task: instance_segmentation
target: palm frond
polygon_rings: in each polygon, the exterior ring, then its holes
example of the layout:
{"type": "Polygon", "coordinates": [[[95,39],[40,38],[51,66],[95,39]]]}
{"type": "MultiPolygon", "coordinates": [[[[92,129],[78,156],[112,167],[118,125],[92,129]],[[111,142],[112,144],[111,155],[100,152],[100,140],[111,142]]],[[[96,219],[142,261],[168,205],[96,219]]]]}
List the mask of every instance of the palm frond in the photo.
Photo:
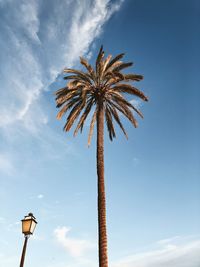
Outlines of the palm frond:
{"type": "Polygon", "coordinates": [[[77,89],[81,87],[82,86],[89,86],[85,83],[83,83],[78,80],[72,80],[67,83],[67,87],[70,89],[74,89],[77,88],[77,89]]]}
{"type": "Polygon", "coordinates": [[[139,110],[135,107],[129,102],[131,104],[131,108],[143,119],[144,117],[141,111],[139,110]]]}
{"type": "Polygon", "coordinates": [[[104,85],[105,86],[109,84],[109,85],[113,83],[115,84],[116,83],[120,81],[124,80],[124,75],[121,73],[117,71],[113,71],[113,70],[111,67],[104,75],[103,77],[104,85]]]}
{"type": "Polygon", "coordinates": [[[123,58],[124,54],[125,53],[122,53],[118,55],[111,60],[107,66],[105,70],[105,71],[109,70],[110,66],[111,68],[115,62],[116,63],[119,59],[123,58]]]}
{"type": "Polygon", "coordinates": [[[60,120],[65,113],[79,100],[76,99],[72,99],[72,100],[62,107],[60,111],[59,111],[57,115],[57,119],[60,120]]]}
{"type": "Polygon", "coordinates": [[[122,63],[114,68],[113,69],[114,72],[118,72],[122,70],[123,69],[124,69],[133,65],[133,63],[131,62],[127,62],[129,63],[122,63]]]}
{"type": "Polygon", "coordinates": [[[133,115],[128,106],[122,103],[119,104],[118,102],[109,101],[110,104],[112,105],[126,117],[128,118],[130,122],[134,125],[135,128],[137,128],[138,124],[137,126],[137,122],[133,115]]]}
{"type": "Polygon", "coordinates": [[[63,94],[68,93],[69,88],[67,86],[62,88],[61,88],[53,93],[55,94],[53,95],[59,95],[63,94]]]}
{"type": "Polygon", "coordinates": [[[123,79],[124,81],[124,75],[121,73],[117,71],[113,71],[113,73],[117,79],[122,81],[123,79]]]}
{"type": "MultiPolygon", "coordinates": [[[[82,80],[89,82],[87,83],[92,84],[90,75],[89,74],[82,71],[81,71],[74,69],[64,69],[63,72],[76,74],[76,78],[73,78],[73,76],[72,74],[70,79],[75,79],[79,78],[77,77],[84,79],[82,80]]],[[[63,79],[69,79],[67,78],[71,76],[69,76],[68,76],[63,79]]]]}
{"type": "Polygon", "coordinates": [[[116,91],[130,94],[135,95],[139,97],[145,101],[148,101],[148,99],[144,94],[143,92],[142,92],[138,89],[130,85],[126,84],[121,84],[117,85],[111,88],[111,90],[112,90],[116,91]]]}
{"type": "Polygon", "coordinates": [[[99,84],[101,73],[102,73],[103,65],[102,61],[104,56],[103,46],[102,45],[99,51],[99,53],[96,60],[96,69],[97,83],[99,84]]]}
{"type": "Polygon", "coordinates": [[[85,67],[88,71],[92,79],[95,79],[95,73],[92,67],[85,58],[81,57],[80,58],[80,62],[84,67],[85,65],[85,67]]]}
{"type": "Polygon", "coordinates": [[[95,111],[94,111],[90,125],[90,128],[88,138],[88,148],[90,146],[93,133],[95,123],[96,121],[97,109],[97,107],[95,111]]]}
{"type": "Polygon", "coordinates": [[[128,139],[128,136],[121,122],[117,112],[114,106],[109,105],[109,109],[115,120],[123,132],[127,139],[128,139]]]}
{"type": "Polygon", "coordinates": [[[112,118],[111,114],[108,108],[108,106],[106,106],[105,113],[107,128],[109,133],[109,137],[111,141],[116,137],[115,130],[113,125],[112,118]]]}
{"type": "Polygon", "coordinates": [[[96,61],[96,72],[98,67],[98,66],[102,59],[104,55],[103,46],[101,45],[98,55],[96,61]]]}
{"type": "Polygon", "coordinates": [[[132,74],[124,74],[124,77],[125,81],[129,82],[130,81],[139,81],[143,79],[143,76],[142,75],[132,74]]]}
{"type": "Polygon", "coordinates": [[[66,76],[62,79],[67,80],[73,80],[79,78],[77,77],[81,78],[77,75],[68,75],[70,76],[66,76]]]}
{"type": "Polygon", "coordinates": [[[79,94],[80,93],[76,90],[74,90],[68,93],[69,94],[64,94],[57,97],[56,100],[57,106],[55,107],[59,108],[60,107],[70,99],[77,97],[79,94]]]}
{"type": "Polygon", "coordinates": [[[66,131],[69,131],[71,128],[74,122],[81,112],[81,110],[82,110],[84,106],[82,100],[80,100],[73,108],[67,118],[67,121],[63,129],[66,131]]]}
{"type": "Polygon", "coordinates": [[[111,88],[111,86],[116,84],[122,81],[122,79],[118,77],[114,76],[111,76],[105,80],[104,86],[110,88],[111,88]]]}
{"type": "Polygon", "coordinates": [[[68,87],[63,87],[65,88],[61,88],[57,90],[54,92],[53,93],[54,95],[58,95],[58,94],[63,92],[68,89],[66,88],[68,87]]]}
{"type": "Polygon", "coordinates": [[[133,62],[123,62],[122,60],[124,53],[119,54],[113,58],[109,54],[105,59],[104,56],[103,46],[101,46],[97,56],[94,69],[84,57],[80,57],[80,63],[85,67],[84,71],[71,68],[64,69],[64,72],[68,74],[64,79],[67,80],[67,85],[55,92],[55,96],[57,107],[60,109],[57,115],[57,119],[61,119],[69,111],[64,128],[65,131],[69,131],[77,119],[79,119],[74,132],[75,137],[79,131],[82,132],[86,120],[94,104],[96,108],[91,119],[88,137],[88,146],[90,145],[92,136],[98,113],[99,107],[102,103],[106,123],[111,141],[116,135],[114,127],[114,122],[120,127],[127,139],[128,137],[120,118],[119,113],[121,113],[137,128],[137,122],[133,112],[136,112],[142,119],[144,115],[130,102],[125,98],[126,94],[134,95],[145,101],[149,101],[146,95],[141,91],[130,84],[135,81],[139,81],[143,79],[143,76],[131,73],[126,74],[122,73],[124,69],[132,66],[133,62]]]}
{"type": "Polygon", "coordinates": [[[104,72],[112,57],[112,55],[108,55],[108,57],[104,60],[103,65],[102,73],[103,72],[104,72]]]}
{"type": "Polygon", "coordinates": [[[122,103],[126,105],[130,108],[132,108],[142,119],[143,117],[142,113],[129,102],[119,93],[115,92],[113,94],[112,92],[112,97],[114,101],[118,102],[119,104],[122,103]]]}
{"type": "Polygon", "coordinates": [[[94,102],[93,98],[92,100],[91,98],[86,105],[85,109],[81,117],[80,118],[80,119],[74,132],[74,136],[76,136],[80,128],[82,129],[80,130],[82,130],[84,123],[91,109],[94,102]]]}
{"type": "Polygon", "coordinates": [[[109,71],[109,73],[108,71],[104,77],[105,78],[104,82],[104,86],[108,85],[109,83],[109,85],[113,83],[114,84],[119,82],[120,81],[124,80],[124,77],[122,73],[118,72],[109,71]]]}

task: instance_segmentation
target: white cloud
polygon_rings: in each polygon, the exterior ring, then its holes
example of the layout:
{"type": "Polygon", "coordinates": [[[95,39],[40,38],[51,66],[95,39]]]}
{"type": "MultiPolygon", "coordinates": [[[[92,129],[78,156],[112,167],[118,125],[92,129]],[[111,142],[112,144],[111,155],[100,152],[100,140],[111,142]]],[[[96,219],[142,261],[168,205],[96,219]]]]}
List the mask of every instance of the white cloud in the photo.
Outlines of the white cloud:
{"type": "Polygon", "coordinates": [[[44,195],[42,194],[40,194],[36,197],[39,199],[43,199],[44,197],[44,195]]]}
{"type": "Polygon", "coordinates": [[[65,58],[68,65],[73,65],[77,59],[77,55],[81,55],[87,53],[90,45],[94,40],[101,32],[104,24],[110,17],[114,12],[118,10],[120,6],[123,1],[119,1],[118,3],[111,5],[109,0],[96,0],[95,3],[90,1],[83,1],[83,5],[77,2],[76,9],[72,22],[72,25],[70,30],[68,42],[68,46],[65,54],[65,58]],[[110,3],[110,8],[109,6],[110,3]]]}
{"type": "Polygon", "coordinates": [[[161,245],[163,245],[171,243],[176,241],[179,240],[180,237],[179,236],[175,236],[175,237],[164,239],[158,241],[157,243],[161,245]]]}
{"type": "MultiPolygon", "coordinates": [[[[2,77],[1,83],[4,90],[1,91],[1,97],[0,104],[1,102],[0,125],[1,128],[9,128],[13,124],[17,122],[26,124],[26,115],[30,109],[31,105],[37,100],[41,92],[44,85],[42,78],[41,71],[40,63],[34,55],[33,51],[29,44],[22,39],[22,41],[19,40],[20,36],[17,36],[14,32],[12,28],[8,27],[7,31],[8,39],[5,38],[5,43],[1,49],[5,50],[2,59],[5,63],[0,65],[0,70],[2,77]],[[9,45],[7,49],[7,42],[9,45]],[[5,51],[8,49],[10,51],[5,51]]],[[[40,116],[38,116],[37,111],[33,118],[33,122],[35,122],[35,118],[40,116]]],[[[36,109],[38,104],[36,103],[36,109]]]]}
{"type": "Polygon", "coordinates": [[[63,226],[64,227],[59,227],[55,229],[54,233],[57,241],[70,255],[74,257],[78,257],[82,256],[87,252],[93,248],[96,246],[91,242],[91,241],[83,239],[74,238],[68,237],[69,231],[70,233],[71,228],[63,226]]]}
{"type": "Polygon", "coordinates": [[[1,113],[0,116],[0,127],[6,129],[16,122],[24,125],[26,130],[34,130],[41,124],[45,124],[48,120],[44,110],[46,110],[41,108],[40,101],[43,91],[50,85],[65,66],[69,67],[75,64],[81,54],[87,54],[90,46],[97,36],[101,33],[103,25],[110,17],[115,12],[119,9],[122,1],[112,3],[108,0],[98,0],[94,2],[90,0],[77,1],[63,1],[58,5],[55,1],[51,0],[42,5],[39,0],[24,1],[18,0],[16,1],[8,1],[2,5],[2,15],[0,21],[0,29],[2,36],[0,43],[1,55],[0,71],[1,75],[1,85],[3,89],[0,94],[1,113]],[[29,114],[31,114],[31,121],[29,114]]]}
{"type": "Polygon", "coordinates": [[[191,240],[187,238],[182,238],[174,237],[176,238],[162,240],[156,243],[160,246],[145,252],[136,253],[125,258],[113,264],[112,267],[135,267],[133,266],[142,267],[200,267],[200,239],[195,240],[191,240]]]}
{"type": "MultiPolygon", "coordinates": [[[[55,81],[55,79],[65,66],[69,67],[75,64],[79,60],[79,56],[85,54],[91,57],[91,45],[101,32],[105,23],[110,17],[115,12],[120,8],[122,1],[97,0],[97,1],[88,0],[60,1],[59,5],[53,0],[46,1],[32,0],[28,1],[22,0],[11,0],[1,2],[0,19],[0,30],[2,38],[0,40],[0,48],[2,52],[0,55],[0,74],[1,78],[0,103],[1,108],[0,113],[0,134],[4,142],[8,154],[6,158],[0,157],[0,170],[9,173],[15,165],[15,162],[19,157],[15,144],[22,149],[25,143],[33,136],[38,138],[38,144],[47,150],[53,150],[53,147],[59,147],[61,136],[57,136],[54,129],[50,126],[51,114],[55,115],[55,110],[51,111],[51,102],[49,98],[53,99],[52,92],[48,92],[47,88],[55,81]]],[[[56,153],[51,153],[51,155],[56,155],[56,153]]]]}

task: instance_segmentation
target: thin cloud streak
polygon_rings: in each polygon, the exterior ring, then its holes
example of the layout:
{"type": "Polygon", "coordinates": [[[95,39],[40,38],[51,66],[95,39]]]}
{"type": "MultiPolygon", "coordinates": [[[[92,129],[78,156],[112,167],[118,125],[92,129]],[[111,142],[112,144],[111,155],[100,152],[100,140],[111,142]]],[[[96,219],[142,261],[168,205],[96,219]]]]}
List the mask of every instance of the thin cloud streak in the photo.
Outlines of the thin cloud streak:
{"type": "MultiPolygon", "coordinates": [[[[42,2],[38,0],[32,0],[28,1],[22,0],[12,0],[4,2],[0,2],[0,29],[2,37],[0,40],[0,49],[4,52],[0,54],[0,69],[1,81],[0,102],[1,107],[0,116],[0,136],[4,141],[0,153],[2,155],[7,151],[5,156],[0,157],[0,171],[9,174],[15,169],[17,160],[24,156],[18,154],[17,145],[22,151],[26,144],[32,137],[37,143],[35,147],[39,146],[43,152],[40,156],[51,157],[57,157],[56,150],[67,141],[62,136],[57,134],[55,130],[50,124],[51,119],[49,114],[52,113],[49,98],[48,88],[55,80],[65,66],[71,67],[79,61],[79,56],[85,54],[87,57],[90,46],[101,33],[105,23],[111,16],[115,12],[119,9],[123,1],[118,1],[112,2],[108,0],[94,1],[88,0],[60,1],[59,6],[55,1],[51,0],[42,2]]],[[[74,154],[68,142],[66,150],[74,154]]]]}
{"type": "Polygon", "coordinates": [[[94,40],[101,32],[104,24],[111,16],[114,12],[118,11],[123,1],[119,1],[118,3],[110,5],[108,9],[109,0],[98,0],[94,3],[90,2],[90,5],[81,5],[78,3],[76,7],[76,12],[73,19],[71,29],[69,35],[68,46],[67,50],[65,54],[66,61],[68,66],[74,65],[77,59],[77,55],[80,55],[88,53],[88,49],[90,45],[94,40]],[[89,8],[89,12],[85,11],[89,8]]]}
{"type": "MultiPolygon", "coordinates": [[[[115,12],[120,8],[122,0],[112,4],[109,0],[87,1],[63,1],[59,6],[53,1],[48,1],[49,10],[47,4],[42,5],[39,0],[26,2],[27,1],[10,1],[1,5],[2,9],[1,26],[0,30],[3,34],[0,44],[1,50],[5,52],[1,57],[1,63],[0,70],[2,77],[1,82],[4,90],[1,94],[1,104],[0,127],[7,127],[11,124],[21,121],[26,127],[27,118],[27,114],[36,108],[40,109],[40,101],[41,95],[48,86],[53,82],[64,66],[72,67],[76,62],[79,56],[88,53],[88,49],[95,39],[102,32],[102,28],[104,24],[110,17],[115,12]],[[44,17],[44,12],[47,12],[48,16],[44,17]]],[[[32,111],[32,125],[37,121],[38,115],[46,117],[43,112],[34,114],[32,111]]],[[[39,122],[43,125],[43,120],[39,122]]]]}
{"type": "Polygon", "coordinates": [[[200,251],[200,239],[194,240],[185,240],[184,238],[180,238],[176,237],[177,238],[168,239],[157,242],[158,247],[154,249],[141,253],[137,253],[129,256],[113,264],[112,267],[135,267],[133,266],[142,267],[196,267],[200,267],[200,257],[199,259],[200,251]]]}

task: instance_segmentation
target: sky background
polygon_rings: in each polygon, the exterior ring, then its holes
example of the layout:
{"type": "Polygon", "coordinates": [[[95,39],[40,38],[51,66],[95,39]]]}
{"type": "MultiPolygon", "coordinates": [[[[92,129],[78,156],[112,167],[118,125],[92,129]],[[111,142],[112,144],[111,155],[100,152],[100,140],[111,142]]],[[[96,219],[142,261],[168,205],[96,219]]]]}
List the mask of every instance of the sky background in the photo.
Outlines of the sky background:
{"type": "Polygon", "coordinates": [[[138,118],[139,126],[136,130],[128,121],[123,120],[129,136],[128,142],[117,129],[117,139],[111,142],[105,137],[105,173],[106,179],[109,261],[111,267],[200,267],[200,261],[200,148],[199,100],[200,66],[200,2],[196,0],[126,0],[122,1],[96,0],[47,0],[0,0],[0,160],[0,267],[11,267],[19,265],[23,241],[20,221],[30,210],[39,221],[34,236],[29,240],[25,265],[32,267],[98,267],[97,249],[96,173],[95,135],[91,147],[87,148],[88,124],[82,134],[73,139],[73,132],[67,134],[62,131],[64,120],[56,122],[56,110],[53,92],[64,85],[61,74],[64,67],[79,67],[79,56],[83,55],[93,62],[101,44],[103,44],[106,54],[115,55],[125,51],[125,60],[135,62],[130,71],[144,75],[144,80],[136,85],[149,97],[149,103],[142,103],[138,99],[128,98],[142,110],[145,120],[138,118]]]}

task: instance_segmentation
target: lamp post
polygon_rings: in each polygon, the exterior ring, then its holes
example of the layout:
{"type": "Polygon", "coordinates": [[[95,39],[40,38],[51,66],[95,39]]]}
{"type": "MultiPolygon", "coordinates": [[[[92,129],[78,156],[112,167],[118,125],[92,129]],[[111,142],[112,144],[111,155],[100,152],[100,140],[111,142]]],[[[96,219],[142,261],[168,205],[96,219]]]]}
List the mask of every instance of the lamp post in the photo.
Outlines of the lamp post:
{"type": "Polygon", "coordinates": [[[25,218],[21,220],[22,222],[22,233],[23,233],[25,238],[22,252],[20,264],[20,267],[22,267],[24,266],[24,262],[26,251],[27,243],[28,239],[33,233],[35,229],[37,223],[36,218],[32,215],[34,214],[30,213],[28,215],[24,217],[25,218]]]}

